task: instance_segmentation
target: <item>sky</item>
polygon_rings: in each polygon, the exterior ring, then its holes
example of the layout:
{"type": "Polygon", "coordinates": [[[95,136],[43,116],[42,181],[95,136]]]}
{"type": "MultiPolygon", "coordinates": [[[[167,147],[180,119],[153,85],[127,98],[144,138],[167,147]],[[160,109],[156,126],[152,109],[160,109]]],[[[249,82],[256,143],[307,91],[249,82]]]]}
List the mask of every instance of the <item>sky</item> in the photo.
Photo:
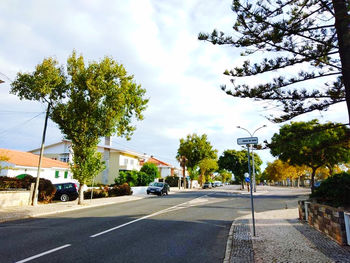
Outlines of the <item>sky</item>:
{"type": "MultiPolygon", "coordinates": [[[[275,124],[267,120],[266,116],[276,112],[276,108],[267,102],[260,102],[228,96],[220,89],[220,85],[230,82],[223,74],[224,70],[239,66],[245,58],[239,57],[242,50],[228,46],[217,46],[197,40],[198,32],[210,32],[215,28],[231,34],[234,21],[234,15],[230,8],[231,0],[213,0],[209,1],[193,0],[58,0],[2,0],[0,6],[0,79],[5,81],[0,87],[0,147],[25,151],[40,148],[46,105],[38,102],[21,100],[9,92],[11,88],[10,83],[15,79],[17,72],[32,72],[44,58],[55,57],[63,66],[73,50],[83,55],[86,61],[98,61],[107,55],[124,65],[129,74],[134,75],[134,80],[146,90],[146,97],[150,99],[142,121],[135,123],[137,129],[130,141],[112,136],[112,146],[121,149],[130,150],[151,155],[172,165],[179,166],[175,158],[179,144],[179,140],[192,133],[207,134],[210,142],[220,155],[224,150],[233,149],[240,150],[241,146],[237,145],[237,138],[249,136],[248,132],[236,127],[240,125],[251,132],[264,125],[268,126],[258,130],[255,134],[261,142],[265,140],[269,141],[282,124],[275,124]]],[[[306,121],[316,118],[323,122],[330,121],[346,123],[347,119],[345,103],[330,108],[328,112],[316,112],[293,119],[306,121]]],[[[49,121],[46,140],[46,145],[62,140],[63,136],[55,123],[49,121]]],[[[264,162],[262,168],[266,167],[266,162],[275,160],[267,150],[257,152],[264,162]]],[[[264,76],[259,76],[247,83],[265,82],[264,76]]],[[[261,58],[257,56],[252,60],[261,58]]]]}

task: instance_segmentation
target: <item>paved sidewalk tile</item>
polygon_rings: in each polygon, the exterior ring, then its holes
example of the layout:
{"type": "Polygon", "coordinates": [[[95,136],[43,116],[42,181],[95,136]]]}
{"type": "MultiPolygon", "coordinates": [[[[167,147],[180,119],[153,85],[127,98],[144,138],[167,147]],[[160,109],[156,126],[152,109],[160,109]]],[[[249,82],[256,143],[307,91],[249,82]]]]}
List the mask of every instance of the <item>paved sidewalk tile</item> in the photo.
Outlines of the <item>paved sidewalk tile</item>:
{"type": "Polygon", "coordinates": [[[230,263],[249,263],[254,262],[254,254],[252,241],[249,224],[249,220],[247,219],[239,219],[234,222],[233,229],[232,251],[231,252],[230,263]]]}

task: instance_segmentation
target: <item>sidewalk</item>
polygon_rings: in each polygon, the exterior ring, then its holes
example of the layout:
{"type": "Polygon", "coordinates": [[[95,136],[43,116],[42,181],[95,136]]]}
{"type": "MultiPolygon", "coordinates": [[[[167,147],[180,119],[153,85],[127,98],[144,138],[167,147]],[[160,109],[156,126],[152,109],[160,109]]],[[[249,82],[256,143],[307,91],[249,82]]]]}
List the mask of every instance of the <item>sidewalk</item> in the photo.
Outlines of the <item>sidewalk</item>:
{"type": "Polygon", "coordinates": [[[298,213],[297,207],[293,209],[274,210],[260,213],[255,213],[256,225],[256,237],[252,237],[252,228],[251,215],[244,216],[235,220],[232,224],[226,250],[226,255],[224,263],[243,262],[255,262],[259,263],[266,262],[286,262],[290,263],[295,262],[350,262],[350,246],[341,246],[323,234],[297,219],[298,213]]]}

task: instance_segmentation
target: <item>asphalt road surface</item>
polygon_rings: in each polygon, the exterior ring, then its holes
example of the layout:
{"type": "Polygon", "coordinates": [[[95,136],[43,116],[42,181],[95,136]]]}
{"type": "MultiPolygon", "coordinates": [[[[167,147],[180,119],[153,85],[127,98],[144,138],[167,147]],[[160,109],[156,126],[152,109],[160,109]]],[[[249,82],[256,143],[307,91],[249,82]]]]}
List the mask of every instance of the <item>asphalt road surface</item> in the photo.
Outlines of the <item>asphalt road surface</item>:
{"type": "MultiPolygon", "coordinates": [[[[168,196],[148,198],[136,201],[87,209],[40,218],[14,221],[0,224],[0,262],[136,262],[222,262],[224,258],[228,232],[234,219],[251,212],[249,195],[240,195],[232,192],[233,187],[228,187],[173,194],[168,196]]],[[[255,207],[257,212],[275,209],[280,209],[285,206],[296,207],[297,194],[284,191],[275,191],[269,188],[263,195],[255,196],[255,207]]]]}

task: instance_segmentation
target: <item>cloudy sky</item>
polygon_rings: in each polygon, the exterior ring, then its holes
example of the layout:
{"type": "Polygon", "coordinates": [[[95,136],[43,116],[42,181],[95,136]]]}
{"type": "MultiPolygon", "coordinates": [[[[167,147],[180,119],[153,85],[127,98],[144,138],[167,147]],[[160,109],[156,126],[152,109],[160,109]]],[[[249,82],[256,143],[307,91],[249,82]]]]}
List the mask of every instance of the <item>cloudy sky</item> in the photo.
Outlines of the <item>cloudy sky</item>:
{"type": "MultiPolygon", "coordinates": [[[[268,140],[281,126],[270,122],[264,117],[272,113],[264,108],[274,108],[265,102],[254,102],[246,99],[232,98],[220,90],[220,85],[229,82],[221,73],[240,64],[244,60],[239,56],[240,50],[229,47],[221,47],[198,41],[197,36],[199,32],[211,32],[214,27],[229,33],[233,24],[233,14],[230,8],[230,0],[213,0],[209,1],[195,0],[59,0],[2,0],[0,6],[0,79],[5,81],[0,87],[0,147],[25,151],[40,147],[44,118],[45,105],[35,102],[21,101],[14,95],[9,94],[11,80],[15,78],[17,72],[30,72],[46,57],[55,57],[63,66],[74,49],[86,59],[98,61],[105,56],[110,56],[124,65],[128,72],[135,76],[135,81],[145,88],[150,101],[143,121],[136,123],[137,129],[131,141],[113,137],[112,142],[114,147],[131,150],[152,155],[166,162],[177,165],[175,157],[179,144],[179,139],[191,133],[207,134],[210,141],[220,154],[226,149],[240,149],[236,142],[238,137],[247,137],[248,133],[235,127],[239,125],[251,131],[263,125],[268,125],[256,133],[260,141],[268,140]]],[[[324,113],[315,112],[307,116],[300,117],[295,120],[306,120],[317,118],[323,121],[332,121],[347,122],[345,105],[339,105],[324,113]]],[[[63,137],[56,125],[51,121],[48,127],[46,145],[60,141],[63,137]]],[[[273,160],[268,150],[258,152],[265,162],[273,160]]],[[[257,79],[263,82],[263,76],[257,79]]]]}

